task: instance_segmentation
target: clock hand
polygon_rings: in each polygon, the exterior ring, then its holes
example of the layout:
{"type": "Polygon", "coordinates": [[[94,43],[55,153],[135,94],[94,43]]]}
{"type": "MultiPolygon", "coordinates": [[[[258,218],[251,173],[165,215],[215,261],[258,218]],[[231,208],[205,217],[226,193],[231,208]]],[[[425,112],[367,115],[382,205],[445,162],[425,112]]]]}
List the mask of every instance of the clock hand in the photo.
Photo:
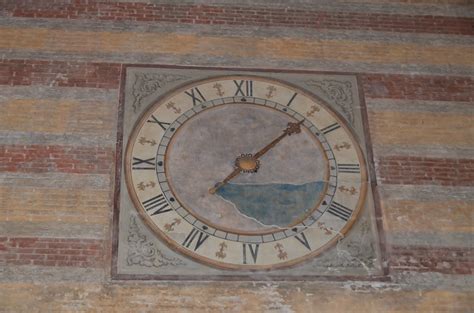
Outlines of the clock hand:
{"type": "Polygon", "coordinates": [[[222,182],[218,182],[215,186],[209,189],[209,193],[213,194],[220,188],[225,185],[233,178],[237,176],[241,172],[241,168],[240,167],[236,167],[233,172],[230,173],[222,182]]]}
{"type": "Polygon", "coordinates": [[[209,189],[209,193],[213,194],[220,188],[228,183],[232,179],[239,175],[242,172],[257,172],[260,162],[258,159],[279,143],[282,139],[293,134],[301,133],[301,124],[305,121],[303,120],[297,123],[289,122],[286,129],[283,132],[283,133],[253,155],[249,154],[245,155],[243,154],[235,159],[235,168],[223,181],[219,182],[213,187],[209,189]]]}
{"type": "Polygon", "coordinates": [[[289,122],[287,127],[280,136],[275,139],[263,148],[253,155],[253,156],[256,160],[266,153],[285,137],[296,133],[300,133],[301,131],[300,125],[305,121],[303,120],[297,123],[293,123],[289,122]]]}

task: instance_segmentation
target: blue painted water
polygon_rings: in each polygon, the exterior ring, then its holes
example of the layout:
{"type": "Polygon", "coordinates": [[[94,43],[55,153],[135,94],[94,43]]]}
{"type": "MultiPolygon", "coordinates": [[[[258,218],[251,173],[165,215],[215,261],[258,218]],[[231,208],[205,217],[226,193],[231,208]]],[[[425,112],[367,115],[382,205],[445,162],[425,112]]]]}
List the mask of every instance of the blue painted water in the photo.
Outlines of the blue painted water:
{"type": "Polygon", "coordinates": [[[267,184],[263,185],[249,184],[234,184],[230,183],[217,190],[217,194],[226,200],[231,202],[236,206],[239,211],[247,216],[254,218],[263,224],[268,225],[275,225],[284,227],[303,216],[317,205],[319,199],[325,185],[325,182],[311,182],[304,184],[297,185],[285,184],[267,184]]]}

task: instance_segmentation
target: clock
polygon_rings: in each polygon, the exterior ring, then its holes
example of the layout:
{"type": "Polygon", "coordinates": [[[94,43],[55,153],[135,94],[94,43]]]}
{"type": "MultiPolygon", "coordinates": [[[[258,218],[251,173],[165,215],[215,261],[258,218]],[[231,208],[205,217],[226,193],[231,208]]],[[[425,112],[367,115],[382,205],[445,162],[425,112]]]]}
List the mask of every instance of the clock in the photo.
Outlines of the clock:
{"type": "Polygon", "coordinates": [[[125,153],[125,179],[133,204],[152,231],[173,250],[207,265],[223,269],[246,270],[274,269],[293,265],[318,255],[341,239],[349,230],[365,202],[367,190],[367,177],[365,161],[355,135],[341,116],[332,110],[322,101],[307,91],[283,81],[257,76],[235,75],[213,77],[186,84],[163,95],[144,111],[132,130],[125,153]]]}

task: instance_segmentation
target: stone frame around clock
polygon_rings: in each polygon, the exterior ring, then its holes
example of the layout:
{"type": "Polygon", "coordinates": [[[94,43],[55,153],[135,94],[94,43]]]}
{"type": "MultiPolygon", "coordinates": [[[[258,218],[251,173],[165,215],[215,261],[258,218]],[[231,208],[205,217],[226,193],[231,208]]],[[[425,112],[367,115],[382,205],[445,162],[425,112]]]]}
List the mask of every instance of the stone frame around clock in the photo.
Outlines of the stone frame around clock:
{"type": "MultiPolygon", "coordinates": [[[[375,188],[376,184],[373,168],[373,161],[367,122],[367,114],[357,75],[349,73],[335,73],[308,71],[289,71],[277,70],[237,69],[198,67],[187,67],[148,65],[127,65],[123,67],[120,98],[119,119],[117,137],[117,155],[114,207],[113,233],[112,244],[112,279],[181,280],[198,280],[202,279],[225,280],[259,280],[263,279],[282,280],[338,280],[352,278],[374,280],[388,280],[385,258],[385,247],[383,241],[383,230],[380,220],[380,208],[375,188]],[[311,76],[316,75],[330,78],[351,76],[355,78],[361,117],[364,134],[363,145],[369,178],[370,195],[373,213],[371,217],[372,229],[376,238],[376,246],[379,269],[367,275],[344,273],[340,275],[328,275],[324,273],[300,273],[296,275],[285,273],[270,274],[265,271],[244,271],[238,273],[226,271],[199,275],[171,272],[166,270],[166,266],[174,262],[179,266],[179,255],[165,255],[160,251],[163,247],[156,246],[156,242],[144,225],[138,225],[142,222],[131,216],[128,226],[129,230],[128,235],[123,231],[125,223],[120,220],[121,208],[131,205],[120,200],[123,195],[122,153],[127,139],[123,132],[126,123],[124,119],[125,105],[127,94],[127,70],[143,71],[153,76],[156,70],[167,72],[177,73],[201,72],[208,75],[210,71],[215,75],[223,76],[240,75],[256,75],[260,76],[280,74],[311,76]],[[136,268],[131,272],[123,271],[124,257],[119,254],[120,244],[131,237],[136,236],[143,239],[142,246],[134,249],[155,249],[155,257],[164,257],[164,262],[156,263],[152,258],[133,264],[136,268]],[[149,269],[164,269],[157,271],[140,271],[140,268],[149,269]],[[129,229],[135,229],[138,234],[132,235],[129,229]],[[160,264],[166,264],[161,268],[160,264]]],[[[157,95],[145,95],[135,94],[134,97],[142,100],[149,96],[156,102],[157,95]]],[[[180,85],[188,84],[181,82],[177,84],[170,83],[170,90],[180,85]]],[[[142,106],[142,111],[149,105],[142,106]]],[[[156,74],[158,78],[167,79],[156,74]]],[[[303,87],[295,85],[299,90],[303,87]]],[[[190,80],[195,81],[195,76],[190,80]]],[[[284,84],[289,84],[284,79],[284,84]]],[[[337,110],[341,116],[341,110],[337,110]]],[[[345,119],[350,120],[346,115],[345,119]]],[[[357,138],[361,134],[356,134],[357,138]]]]}

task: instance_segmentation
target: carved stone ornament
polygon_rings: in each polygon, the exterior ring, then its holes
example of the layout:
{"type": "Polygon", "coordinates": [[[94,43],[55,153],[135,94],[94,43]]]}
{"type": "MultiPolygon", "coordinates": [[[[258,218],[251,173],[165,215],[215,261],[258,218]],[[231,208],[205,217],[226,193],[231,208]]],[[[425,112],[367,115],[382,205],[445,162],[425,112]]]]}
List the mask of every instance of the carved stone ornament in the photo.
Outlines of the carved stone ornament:
{"type": "Polygon", "coordinates": [[[135,82],[133,86],[133,90],[132,94],[134,98],[133,108],[135,113],[141,107],[142,101],[144,98],[154,93],[168,83],[184,79],[184,76],[167,74],[157,74],[135,73],[135,82]]]}
{"type": "Polygon", "coordinates": [[[127,259],[128,266],[135,265],[150,267],[156,267],[184,265],[184,262],[177,258],[165,256],[152,242],[148,242],[146,236],[141,233],[135,216],[131,216],[130,221],[128,240],[128,245],[129,247],[127,259]]]}
{"type": "Polygon", "coordinates": [[[374,244],[369,240],[367,240],[370,230],[369,222],[365,221],[361,224],[360,233],[358,233],[359,238],[352,238],[352,240],[344,242],[340,240],[336,246],[336,253],[337,257],[330,260],[325,260],[321,262],[320,266],[331,268],[355,268],[362,267],[368,271],[375,266],[376,254],[374,244]]]}
{"type": "Polygon", "coordinates": [[[327,97],[335,103],[341,111],[346,119],[351,123],[353,123],[354,119],[352,106],[353,102],[352,87],[352,83],[347,81],[345,82],[333,80],[323,80],[319,81],[313,80],[309,80],[305,82],[309,86],[315,88],[319,90],[327,97]]]}

